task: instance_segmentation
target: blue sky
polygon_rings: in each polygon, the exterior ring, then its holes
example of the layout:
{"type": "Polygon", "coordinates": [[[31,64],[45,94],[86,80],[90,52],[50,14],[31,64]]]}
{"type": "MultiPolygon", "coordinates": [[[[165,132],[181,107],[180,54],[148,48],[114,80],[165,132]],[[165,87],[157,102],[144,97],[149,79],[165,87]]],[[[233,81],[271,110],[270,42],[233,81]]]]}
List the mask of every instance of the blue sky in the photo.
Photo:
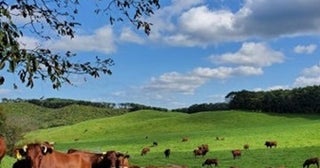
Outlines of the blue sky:
{"type": "Polygon", "coordinates": [[[131,102],[172,109],[176,108],[187,107],[194,104],[223,102],[226,95],[230,92],[244,89],[253,91],[279,89],[288,89],[320,84],[320,0],[175,0],[160,0],[161,6],[149,20],[153,23],[151,35],[147,36],[127,22],[110,26],[107,19],[100,15],[96,15],[92,12],[94,8],[89,0],[81,1],[78,19],[83,25],[77,28],[77,35],[74,39],[62,38],[44,42],[31,35],[24,36],[21,40],[26,46],[31,48],[37,45],[46,46],[57,51],[71,50],[77,53],[79,60],[90,60],[96,55],[111,58],[116,62],[111,68],[114,74],[96,79],[85,76],[70,76],[74,86],[65,85],[59,90],[52,89],[49,81],[38,81],[33,89],[20,86],[15,91],[12,86],[12,82],[19,82],[18,75],[7,74],[6,84],[0,87],[0,98],[20,98],[27,99],[44,97],[49,98],[53,97],[117,103],[131,102]]]}

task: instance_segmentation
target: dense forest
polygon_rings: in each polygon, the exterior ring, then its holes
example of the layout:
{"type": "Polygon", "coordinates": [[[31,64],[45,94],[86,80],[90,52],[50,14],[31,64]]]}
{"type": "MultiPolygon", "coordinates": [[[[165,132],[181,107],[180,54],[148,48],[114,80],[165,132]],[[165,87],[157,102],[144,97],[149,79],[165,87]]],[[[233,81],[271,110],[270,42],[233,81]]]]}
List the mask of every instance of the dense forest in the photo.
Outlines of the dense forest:
{"type": "Polygon", "coordinates": [[[308,87],[289,89],[282,89],[267,91],[247,91],[249,90],[235,91],[231,92],[225,96],[226,102],[222,103],[211,103],[195,104],[187,108],[175,109],[172,111],[176,111],[188,113],[193,113],[201,111],[231,110],[233,109],[235,110],[258,111],[264,112],[281,113],[305,113],[303,114],[315,113],[320,114],[320,86],[308,86],[308,87]]]}

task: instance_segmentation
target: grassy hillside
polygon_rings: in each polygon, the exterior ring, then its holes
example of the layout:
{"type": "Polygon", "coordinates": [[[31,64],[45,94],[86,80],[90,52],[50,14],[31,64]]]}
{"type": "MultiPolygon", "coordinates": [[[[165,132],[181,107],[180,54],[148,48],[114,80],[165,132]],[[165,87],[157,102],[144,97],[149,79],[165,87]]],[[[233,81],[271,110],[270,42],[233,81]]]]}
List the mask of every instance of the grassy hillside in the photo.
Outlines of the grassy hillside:
{"type": "MultiPolygon", "coordinates": [[[[70,148],[79,148],[94,151],[100,151],[115,150],[127,152],[131,155],[131,163],[139,165],[159,165],[176,164],[187,165],[190,167],[201,167],[201,163],[207,158],[218,158],[220,161],[220,168],[227,168],[233,165],[243,168],[254,168],[271,166],[276,167],[285,166],[289,168],[301,167],[304,160],[307,158],[320,155],[320,121],[320,116],[286,115],[273,115],[261,113],[253,113],[238,111],[204,112],[193,114],[187,114],[167,112],[149,111],[140,111],[118,116],[91,120],[68,126],[39,130],[28,133],[20,143],[22,144],[32,141],[56,141],[56,149],[64,151],[70,148]],[[210,149],[209,153],[204,157],[194,158],[192,151],[201,144],[208,144],[210,149]],[[248,151],[244,151],[241,159],[233,160],[230,150],[238,148],[242,150],[242,146],[247,143],[251,146],[248,151]],[[159,145],[155,147],[151,147],[151,152],[145,156],[140,156],[140,152],[143,147],[151,146],[153,141],[157,141],[159,145]],[[263,143],[267,140],[278,140],[278,147],[274,149],[266,149],[263,143]],[[163,152],[166,148],[170,148],[172,153],[169,159],[164,158],[163,152]],[[189,142],[181,142],[182,137],[189,137],[189,142]],[[222,141],[216,141],[216,136],[226,138],[222,141]]],[[[7,163],[11,162],[9,157],[7,163]]]]}
{"type": "Polygon", "coordinates": [[[111,116],[120,115],[125,112],[118,110],[114,109],[100,108],[90,106],[76,105],[71,105],[61,108],[57,108],[55,109],[51,108],[47,108],[39,106],[25,102],[9,102],[7,103],[0,103],[0,108],[3,114],[5,114],[8,123],[19,123],[17,127],[21,128],[23,132],[26,131],[35,130],[41,128],[48,128],[58,126],[68,125],[88,120],[93,119],[111,116]]]}

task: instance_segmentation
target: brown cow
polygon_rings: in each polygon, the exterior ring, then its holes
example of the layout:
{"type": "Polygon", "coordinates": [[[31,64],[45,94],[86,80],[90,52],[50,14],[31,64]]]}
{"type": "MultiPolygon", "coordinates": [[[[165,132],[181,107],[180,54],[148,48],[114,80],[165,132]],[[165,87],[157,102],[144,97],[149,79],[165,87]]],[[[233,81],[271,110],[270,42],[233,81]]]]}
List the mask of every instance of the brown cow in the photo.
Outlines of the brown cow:
{"type": "Polygon", "coordinates": [[[31,159],[32,164],[32,168],[91,168],[91,166],[90,162],[86,161],[82,155],[81,153],[76,153],[68,154],[53,150],[52,147],[38,143],[30,143],[32,144],[28,144],[23,147],[24,152],[26,152],[26,156],[31,159]]]}
{"type": "Polygon", "coordinates": [[[150,153],[150,148],[148,147],[144,147],[146,148],[143,148],[141,152],[141,156],[146,155],[149,151],[150,153]]]}
{"type": "Polygon", "coordinates": [[[218,166],[218,160],[216,159],[206,159],[204,163],[203,162],[202,166],[208,165],[206,166],[210,166],[215,165],[215,167],[218,166]]]}
{"type": "Polygon", "coordinates": [[[124,154],[119,152],[118,151],[117,156],[116,168],[127,168],[131,167],[129,165],[129,161],[130,155],[126,154],[124,154]]]}
{"type": "Polygon", "coordinates": [[[276,147],[277,147],[277,141],[267,141],[266,140],[265,145],[267,148],[271,147],[269,148],[276,147]]]}
{"type": "Polygon", "coordinates": [[[5,141],[5,137],[2,135],[0,135],[0,164],[2,160],[5,156],[7,149],[6,142],[5,141]]]}
{"type": "Polygon", "coordinates": [[[97,153],[86,151],[75,149],[70,149],[66,152],[69,154],[77,153],[81,154],[81,155],[84,159],[85,160],[91,163],[92,167],[93,168],[111,167],[115,167],[116,165],[116,159],[117,161],[116,152],[114,151],[109,151],[105,153],[97,153]]]}
{"type": "Polygon", "coordinates": [[[306,159],[304,163],[303,164],[303,168],[306,168],[304,167],[308,168],[310,168],[308,167],[312,164],[314,164],[318,167],[316,168],[319,168],[319,158],[317,157],[312,158],[306,159]]]}
{"type": "Polygon", "coordinates": [[[234,159],[238,158],[236,157],[240,158],[241,156],[241,150],[237,149],[233,150],[231,152],[233,156],[233,160],[234,159]]]}
{"type": "Polygon", "coordinates": [[[202,144],[200,147],[199,145],[197,150],[196,148],[193,152],[195,156],[196,157],[197,156],[201,156],[199,155],[204,156],[205,156],[208,151],[209,153],[209,148],[208,144],[202,144]]]}

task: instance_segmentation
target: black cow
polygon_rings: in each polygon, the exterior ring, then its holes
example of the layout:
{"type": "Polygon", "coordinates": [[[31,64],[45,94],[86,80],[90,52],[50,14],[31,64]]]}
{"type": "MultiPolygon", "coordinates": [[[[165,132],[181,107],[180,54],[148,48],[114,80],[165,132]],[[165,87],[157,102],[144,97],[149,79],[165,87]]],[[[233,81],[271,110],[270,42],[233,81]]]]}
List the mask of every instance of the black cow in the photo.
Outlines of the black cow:
{"type": "Polygon", "coordinates": [[[277,141],[266,141],[265,144],[266,147],[268,148],[277,147],[277,141]]]}
{"type": "Polygon", "coordinates": [[[306,159],[304,163],[303,164],[303,168],[306,168],[304,167],[308,168],[310,168],[308,167],[312,164],[314,164],[318,167],[316,168],[319,168],[319,158],[317,157],[312,158],[306,159]]]}
{"type": "Polygon", "coordinates": [[[171,151],[170,149],[166,149],[164,152],[165,157],[168,158],[169,158],[171,151]]]}

